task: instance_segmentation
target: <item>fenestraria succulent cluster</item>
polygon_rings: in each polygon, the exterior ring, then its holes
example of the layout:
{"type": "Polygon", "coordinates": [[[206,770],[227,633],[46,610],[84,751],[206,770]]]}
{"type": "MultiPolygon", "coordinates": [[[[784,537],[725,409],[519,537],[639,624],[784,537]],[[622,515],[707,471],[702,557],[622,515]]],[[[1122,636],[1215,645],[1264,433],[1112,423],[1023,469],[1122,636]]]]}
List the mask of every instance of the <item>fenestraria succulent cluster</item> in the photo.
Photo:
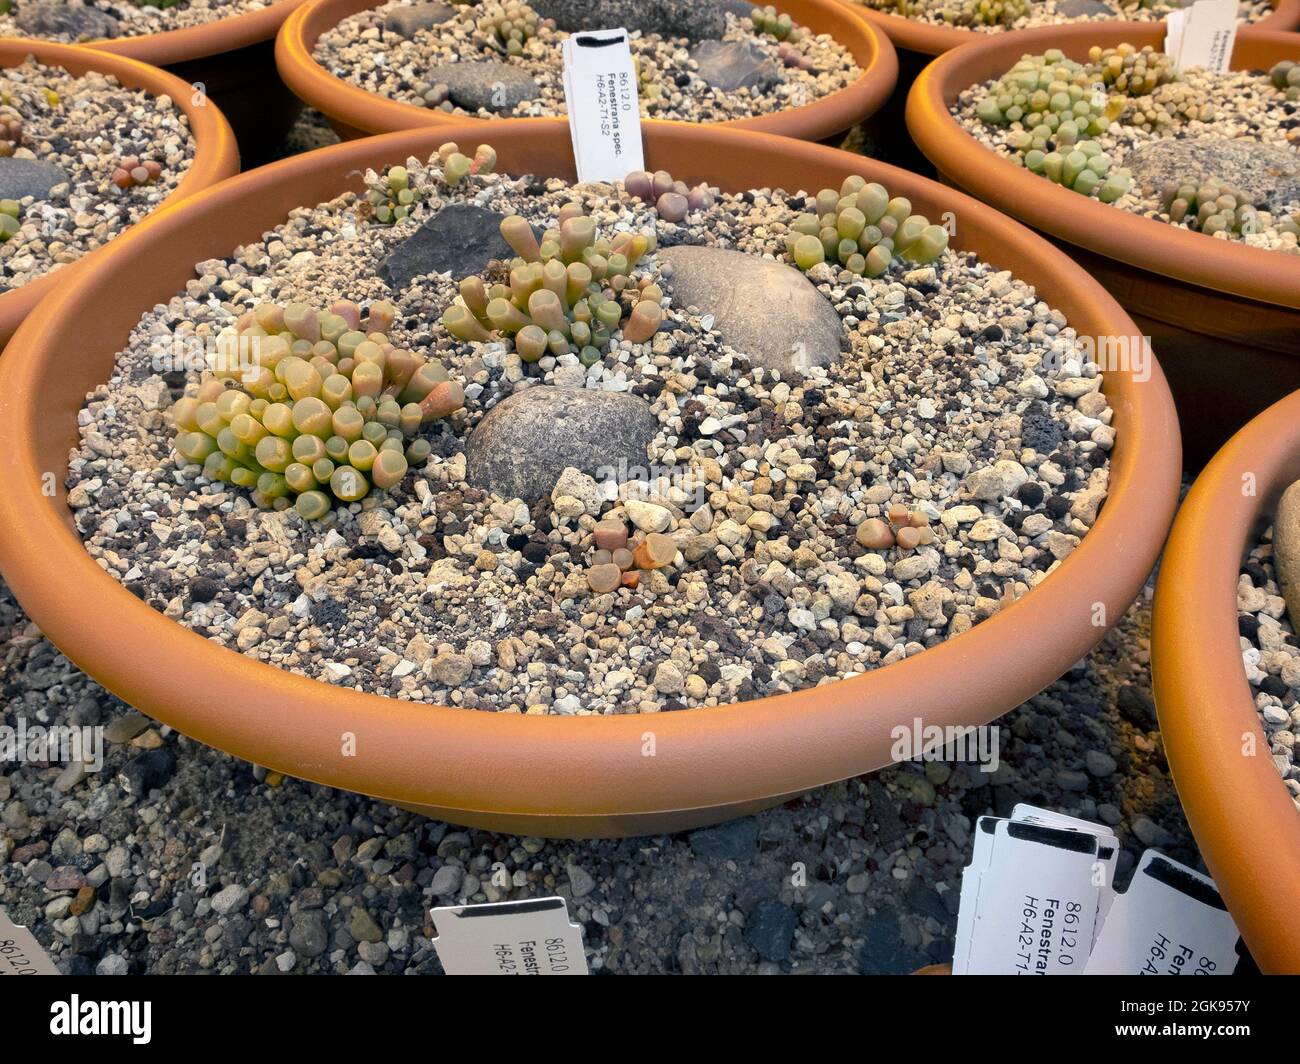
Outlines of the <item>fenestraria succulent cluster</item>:
{"type": "Polygon", "coordinates": [[[1030,9],[1029,0],[967,0],[958,7],[946,8],[942,11],[942,16],[945,21],[958,26],[1008,26],[1029,13],[1030,9]]]}
{"type": "Polygon", "coordinates": [[[1224,230],[1235,235],[1244,235],[1257,231],[1259,226],[1258,209],[1246,194],[1217,179],[1204,182],[1186,181],[1172,183],[1163,190],[1161,200],[1172,222],[1185,222],[1189,227],[1211,235],[1224,230]]]}
{"type": "Polygon", "coordinates": [[[548,353],[555,355],[576,352],[584,366],[600,361],[604,347],[621,327],[624,339],[641,344],[652,337],[663,321],[662,292],[648,274],[634,275],[634,267],[655,246],[653,234],[617,233],[612,240],[597,237],[595,223],[576,202],[561,208],[556,228],[546,230],[540,243],[531,225],[517,214],[503,219],[499,230],[518,257],[510,263],[508,283],[490,283],[479,276],[466,278],[460,284],[460,298],[443,312],[443,323],[454,336],[467,341],[487,341],[497,337],[510,340],[523,362],[536,362],[548,353]]]}
{"type": "Polygon", "coordinates": [[[391,225],[407,217],[417,198],[417,191],[411,187],[408,172],[404,166],[391,166],[382,177],[378,187],[370,187],[364,196],[369,218],[380,225],[391,225]]]}
{"type": "Polygon", "coordinates": [[[624,521],[616,517],[607,517],[597,523],[593,533],[594,550],[587,573],[588,586],[596,595],[616,591],[621,586],[636,588],[640,581],[641,572],[659,569],[671,564],[677,556],[678,547],[674,538],[663,533],[651,532],[647,533],[637,532],[635,538],[630,538],[628,529],[624,521]]]}
{"type": "Polygon", "coordinates": [[[1270,80],[1274,87],[1282,91],[1288,101],[1300,101],[1300,63],[1289,60],[1284,60],[1275,65],[1269,72],[1270,80]]]}
{"type": "Polygon", "coordinates": [[[660,170],[653,173],[642,171],[633,171],[624,178],[625,191],[643,201],[653,204],[659,216],[668,222],[681,222],[690,211],[708,208],[714,201],[713,191],[705,183],[689,188],[684,182],[675,180],[667,171],[660,170]]]}
{"type": "Polygon", "coordinates": [[[119,188],[124,189],[153,183],[160,177],[162,169],[161,165],[153,160],[142,161],[135,157],[127,157],[122,159],[112,174],[111,182],[119,188]]]}
{"type": "Polygon", "coordinates": [[[755,7],[751,13],[751,20],[756,31],[772,36],[781,41],[797,42],[805,37],[807,33],[806,29],[795,25],[790,15],[786,13],[778,13],[774,6],[769,5],[762,7],[755,7]]]}
{"type": "Polygon", "coordinates": [[[19,219],[20,215],[20,205],[18,201],[11,199],[2,199],[0,203],[0,242],[7,241],[18,232],[20,225],[19,219]]]}
{"type": "Polygon", "coordinates": [[[0,157],[9,157],[23,142],[23,122],[21,114],[12,104],[10,94],[0,92],[0,157]]]}
{"type": "Polygon", "coordinates": [[[911,202],[903,197],[892,197],[882,185],[868,182],[860,176],[852,175],[843,182],[840,190],[823,189],[816,196],[816,213],[800,214],[790,226],[787,249],[793,262],[805,271],[825,261],[835,261],[851,272],[873,278],[883,275],[895,259],[900,257],[916,263],[931,263],[941,256],[948,243],[948,231],[913,212],[911,202]]]}
{"type": "Polygon", "coordinates": [[[205,476],[251,490],[257,506],[277,510],[294,506],[306,520],[323,519],[335,505],[360,501],[374,487],[385,491],[401,482],[411,465],[423,462],[430,452],[429,440],[417,437],[422,426],[462,408],[465,393],[441,363],[394,345],[387,339],[397,308],[386,302],[372,304],[364,321],[357,304],[341,300],[322,313],[303,303],[263,303],[217,337],[217,351],[197,390],[177,401],[172,410],[176,452],[188,462],[202,464],[205,476]]]}
{"type": "Polygon", "coordinates": [[[870,550],[887,550],[896,547],[900,550],[909,551],[933,543],[935,538],[929,519],[923,512],[911,510],[902,504],[895,504],[889,508],[884,519],[870,518],[858,525],[855,535],[859,545],[870,550]]]}
{"type": "Polygon", "coordinates": [[[1100,202],[1113,203],[1132,188],[1132,174],[1127,168],[1112,168],[1112,158],[1093,140],[1076,141],[1059,139],[1060,148],[1048,151],[1031,138],[1031,146],[1019,147],[1026,142],[1013,137],[1012,146],[1021,150],[1021,161],[1028,170],[1085,196],[1092,196],[1095,191],[1100,202]]]}
{"type": "Polygon", "coordinates": [[[524,43],[536,35],[541,19],[537,12],[525,4],[517,2],[483,4],[479,9],[482,13],[477,22],[477,29],[508,55],[521,55],[524,43]]]}
{"type": "Polygon", "coordinates": [[[456,185],[469,176],[492,173],[497,163],[497,152],[489,145],[479,145],[472,157],[464,155],[455,142],[448,142],[440,146],[437,153],[442,163],[444,179],[449,185],[456,185]]]}

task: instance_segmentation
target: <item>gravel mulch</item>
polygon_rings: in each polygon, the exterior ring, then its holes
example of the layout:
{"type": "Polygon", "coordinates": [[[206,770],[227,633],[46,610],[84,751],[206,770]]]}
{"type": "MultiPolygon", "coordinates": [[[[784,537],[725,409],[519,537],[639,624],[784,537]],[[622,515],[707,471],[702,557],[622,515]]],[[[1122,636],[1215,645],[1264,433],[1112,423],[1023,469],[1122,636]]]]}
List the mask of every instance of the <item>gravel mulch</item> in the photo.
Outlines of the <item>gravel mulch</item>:
{"type": "MultiPolygon", "coordinates": [[[[448,276],[424,273],[395,294],[380,275],[383,259],[448,202],[522,213],[541,226],[576,195],[605,232],[656,225],[661,246],[649,268],[681,243],[707,239],[749,253],[705,270],[707,283],[734,287],[761,265],[758,255],[784,256],[784,228],[806,201],[778,190],[723,197],[679,224],[657,220],[646,205],[601,187],[482,176],[453,191],[414,158],[406,162],[421,208],[389,230],[358,221],[352,196],[307,209],[230,260],[203,262],[184,293],[144,316],[112,379],[92,395],[81,415],[83,445],[72,458],[69,498],[88,548],[115,577],[173,620],[252,657],[325,681],[410,700],[536,714],[653,712],[750,699],[827,682],[914,655],[984,620],[1040,582],[1088,531],[1105,497],[1114,431],[1096,365],[1069,356],[1077,338],[1063,317],[1012,276],[951,250],[930,266],[897,265],[874,281],[819,264],[809,277],[769,262],[774,286],[723,320],[679,306],[649,344],[622,342],[589,368],[570,353],[526,365],[499,343],[463,343],[432,322],[458,291],[448,276]],[[466,384],[467,410],[434,428],[431,458],[394,491],[339,510],[328,527],[252,507],[245,491],[203,479],[173,456],[166,412],[187,379],[156,372],[157,352],[211,333],[260,300],[389,299],[399,301],[393,342],[440,359],[466,384]],[[577,411],[618,395],[649,423],[651,470],[599,482],[575,469],[549,474],[527,500],[467,472],[467,435],[488,451],[512,446],[510,432],[487,434],[485,411],[521,393],[577,411]],[[676,539],[677,561],[612,594],[594,594],[588,583],[596,519],[611,516],[676,539]],[[723,340],[738,322],[795,352],[803,345],[838,363],[779,379],[723,340]],[[911,549],[867,549],[858,528],[898,506],[933,524],[934,543],[911,549]],[[772,294],[792,285],[818,312],[793,322],[772,294]]],[[[518,450],[498,455],[510,469],[541,469],[552,423],[544,416],[518,450]]],[[[677,259],[658,274],[670,291],[700,277],[677,259]]]]}
{"type": "MultiPolygon", "coordinates": [[[[453,114],[488,118],[566,115],[561,47],[568,35],[544,21],[518,54],[505,56],[493,35],[477,28],[478,8],[463,8],[448,20],[406,35],[384,25],[412,6],[399,0],[352,15],[319,37],[314,56],[331,74],[380,96],[453,114]]],[[[726,13],[721,53],[725,61],[699,62],[696,48],[717,49],[717,38],[694,44],[685,37],[666,37],[654,32],[632,32],[629,46],[638,65],[642,117],[700,122],[730,121],[806,105],[842,89],[862,75],[849,52],[827,35],[809,36],[795,45],[783,45],[773,36],[756,33],[749,20],[726,13]],[[806,65],[787,65],[778,53],[782,47],[796,49],[806,65]]]]}
{"type": "Polygon", "coordinates": [[[182,0],[169,6],[148,5],[121,0],[13,0],[11,7],[0,18],[0,37],[29,37],[72,43],[104,38],[130,37],[195,27],[262,9],[271,5],[277,0],[182,0]]]}
{"type": "Polygon", "coordinates": [[[19,202],[18,231],[0,245],[0,281],[6,289],[17,287],[71,262],[102,245],[144,217],[177,188],[192,163],[196,147],[187,117],[170,98],[123,87],[115,78],[93,73],[78,77],[31,60],[0,72],[1,113],[20,117],[23,128],[21,144],[7,158],[0,158],[0,198],[19,202]],[[124,158],[160,164],[158,178],[122,189],[113,180],[124,158]]]}
{"type": "MultiPolygon", "coordinates": [[[[1188,5],[1172,0],[1004,0],[847,0],[880,12],[934,25],[956,27],[982,33],[999,33],[1041,26],[1118,20],[1142,22],[1165,20],[1170,13],[1188,5]]],[[[1244,0],[1238,4],[1238,21],[1242,26],[1257,22],[1272,14],[1273,6],[1268,0],[1244,0]]]]}

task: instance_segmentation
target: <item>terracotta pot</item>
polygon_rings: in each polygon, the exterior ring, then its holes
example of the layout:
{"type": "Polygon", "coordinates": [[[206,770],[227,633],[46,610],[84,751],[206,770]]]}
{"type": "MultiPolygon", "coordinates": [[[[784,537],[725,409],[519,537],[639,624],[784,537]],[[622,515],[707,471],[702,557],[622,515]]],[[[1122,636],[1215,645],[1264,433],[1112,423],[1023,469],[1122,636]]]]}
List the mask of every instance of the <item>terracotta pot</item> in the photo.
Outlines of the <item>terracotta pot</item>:
{"type": "Polygon", "coordinates": [[[1300,476],[1300,393],[1294,393],[1251,421],[1204,468],[1180,509],[1162,564],[1154,605],[1152,654],[1155,698],[1166,753],[1186,816],[1206,863],[1257,964],[1264,972],[1300,974],[1300,938],[1295,933],[1295,913],[1300,910],[1300,816],[1274,767],[1242,661],[1237,621],[1236,590],[1241,560],[1270,521],[1280,493],[1300,476]],[[1255,756],[1244,756],[1247,742],[1254,742],[1255,756]]]}
{"type": "MultiPolygon", "coordinates": [[[[976,40],[998,39],[1006,33],[987,33],[963,28],[935,25],[869,8],[852,0],[838,0],[889,36],[899,52],[934,57],[976,40]]],[[[1300,27],[1300,0],[1273,0],[1274,11],[1262,20],[1251,24],[1250,28],[1274,31],[1290,31],[1300,27]]]]}
{"type": "Polygon", "coordinates": [[[246,168],[273,158],[300,111],[301,103],[281,81],[274,67],[274,39],[284,21],[303,0],[282,0],[268,7],[203,25],[165,32],[89,42],[88,46],[165,68],[192,86],[202,85],[204,93],[225,113],[236,133],[246,168]]]}
{"type": "MultiPolygon", "coordinates": [[[[1075,257],[1117,297],[1152,342],[1168,373],[1183,424],[1185,452],[1195,469],[1239,426],[1278,397],[1300,387],[1300,258],[1234,243],[1212,242],[1201,234],[1119,210],[1056,185],[985,148],[950,115],[948,108],[964,89],[1007,71],[1024,54],[1059,48],[1074,59],[1084,59],[1090,45],[1163,45],[1163,25],[1113,22],[1032,30],[984,39],[944,54],[921,73],[908,96],[907,123],[914,139],[945,179],[1068,245],[1075,257]]],[[[1300,58],[1300,35],[1252,30],[1237,35],[1233,68],[1267,68],[1283,58],[1300,58]]]]}
{"type": "MultiPolygon", "coordinates": [[[[99,568],[72,527],[65,501],[42,494],[42,470],[62,486],[83,395],[109,377],[116,353],[143,311],[180,290],[198,260],[223,255],[280,223],[291,209],[361,187],[361,172],[414,154],[423,158],[447,138],[474,145],[485,128],[473,122],[337,145],[239,176],[131,233],[80,277],[47,300],[20,331],[0,365],[0,420],[8,442],[0,451],[0,569],[33,621],[85,671],[143,711],[208,744],[289,774],[369,794],[455,822],[515,833],[574,837],[635,835],[685,829],[768,807],[811,789],[887,765],[894,724],[979,725],[1011,709],[1061,675],[1105,634],[1092,623],[1100,603],[1112,625],[1139,591],[1159,551],[1175,505],[1181,469],[1176,416],[1159,367],[1144,384],[1118,373],[1105,381],[1118,429],[1109,500],[1079,548],[1036,589],[995,617],[926,653],[842,682],[741,704],[652,716],[559,717],[465,711],[367,696],[291,674],[225,649],[157,613],[99,568]],[[343,733],[356,735],[356,757],[339,756],[343,733]],[[82,324],[90,316],[99,324],[90,337],[82,324]]],[[[933,182],[853,154],[767,135],[666,123],[646,130],[646,161],[692,183],[706,179],[736,191],[750,188],[756,178],[791,189],[838,185],[849,172],[880,181],[934,218],[951,209],[963,221],[954,242],[1030,282],[1084,334],[1125,333],[1132,324],[1102,288],[1044,241],[993,210],[933,182]]],[[[570,140],[563,119],[495,122],[490,132],[503,171],[573,177],[570,140]]]]}
{"type": "MultiPolygon", "coordinates": [[[[61,67],[76,75],[94,71],[114,76],[126,87],[143,89],[154,95],[169,94],[189,119],[197,149],[189,171],[172,194],[153,213],[163,210],[196,192],[239,172],[239,155],[230,126],[216,106],[193,106],[189,87],[170,74],[137,61],[96,53],[82,47],[9,38],[0,40],[0,67],[18,66],[30,55],[46,65],[61,67]]],[[[29,283],[0,294],[0,350],[9,341],[15,330],[41,298],[65,283],[106,248],[100,248],[29,283]]]]}
{"type": "MultiPolygon", "coordinates": [[[[312,58],[317,39],[345,18],[378,5],[384,0],[308,0],[286,21],[277,41],[276,58],[283,79],[307,104],[323,112],[343,138],[453,123],[493,123],[500,121],[452,116],[383,97],[335,77],[312,58]]],[[[897,75],[897,59],[888,38],[845,11],[835,0],[782,0],[774,5],[817,33],[829,33],[849,50],[864,74],[847,88],[805,106],[756,117],[714,124],[819,141],[838,136],[880,107],[894,89],[897,75]]]]}

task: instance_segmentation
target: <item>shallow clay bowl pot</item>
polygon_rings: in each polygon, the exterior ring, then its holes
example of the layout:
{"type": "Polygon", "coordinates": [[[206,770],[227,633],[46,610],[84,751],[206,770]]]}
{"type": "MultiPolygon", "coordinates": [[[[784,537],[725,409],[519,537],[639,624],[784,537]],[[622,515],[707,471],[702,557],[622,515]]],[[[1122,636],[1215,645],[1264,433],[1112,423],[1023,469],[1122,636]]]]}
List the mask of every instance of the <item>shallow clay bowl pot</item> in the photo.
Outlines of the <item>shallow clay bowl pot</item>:
{"type": "MultiPolygon", "coordinates": [[[[906,62],[912,55],[935,57],[973,41],[1004,37],[1012,32],[1021,33],[1026,31],[1004,31],[989,33],[953,26],[935,25],[873,9],[852,0],[838,0],[889,36],[900,54],[900,61],[906,62]]],[[[1273,0],[1273,12],[1260,21],[1250,24],[1251,29],[1290,31],[1300,27],[1300,0],[1273,0]]],[[[1159,26],[1163,33],[1163,22],[1149,24],[1159,26]]]]}
{"type": "MultiPolygon", "coordinates": [[[[168,94],[187,116],[195,141],[195,154],[189,170],[176,189],[153,212],[162,211],[198,191],[239,172],[239,156],[232,130],[219,109],[210,104],[195,106],[189,86],[172,75],[141,62],[91,51],[82,47],[0,37],[0,67],[20,66],[30,55],[45,65],[61,67],[78,76],[93,71],[116,77],[124,87],[143,89],[155,96],[168,94]]],[[[106,249],[102,247],[27,284],[0,294],[0,350],[8,341],[20,323],[44,296],[65,282],[106,249]]]]}
{"type": "MultiPolygon", "coordinates": [[[[379,96],[334,76],[312,57],[318,38],[349,16],[380,5],[386,0],[308,0],[286,20],[277,40],[276,59],[284,82],[306,103],[325,114],[342,137],[349,139],[371,134],[465,122],[494,126],[503,119],[481,119],[456,116],[379,96]]],[[[894,50],[888,38],[848,12],[835,0],[780,0],[773,5],[816,33],[828,33],[851,53],[863,74],[849,87],[804,106],[755,117],[712,124],[820,141],[840,135],[880,107],[895,88],[898,69],[894,50]]]]}
{"type": "Polygon", "coordinates": [[[236,132],[246,168],[268,160],[278,150],[301,108],[301,102],[282,83],[273,64],[274,38],[286,18],[303,0],[280,0],[270,6],[203,25],[152,34],[87,42],[87,46],[163,67],[192,86],[199,86],[225,113],[236,132]]]}
{"type": "MultiPolygon", "coordinates": [[[[1107,625],[1116,623],[1146,580],[1171,520],[1179,483],[1180,458],[1176,414],[1158,366],[1144,384],[1118,373],[1105,381],[1118,432],[1109,497],[1095,526],[1071,556],[1036,589],[992,619],[923,654],[846,681],[746,703],[654,715],[536,716],[435,707],[362,694],[288,673],[220,647],[155,612],[98,567],[73,529],[64,499],[43,495],[43,471],[63,485],[82,397],[110,377],[113,361],[142,312],[181,290],[198,262],[259,238],[294,209],[361,186],[361,172],[416,155],[424,159],[446,139],[473,146],[487,129],[475,123],[402,133],[335,146],[241,175],[128,235],[89,270],[45,302],[19,332],[0,364],[0,570],[36,624],[85,671],[139,709],[198,740],[275,770],[375,796],[459,824],[548,837],[628,836],[679,830],[735,817],[888,764],[894,724],[979,725],[1006,712],[1060,676],[1104,635],[1093,622],[1102,604],[1107,625]],[[346,732],[355,736],[356,757],[339,756],[346,732]]],[[[933,218],[952,210],[958,219],[956,246],[1016,272],[1085,334],[1126,334],[1132,323],[1099,285],[1044,241],[986,206],[916,175],[833,149],[760,134],[666,124],[645,131],[646,162],[684,179],[743,191],[759,181],[792,190],[837,186],[851,172],[882,182],[933,218]]],[[[495,122],[489,132],[503,171],[573,178],[571,142],[563,119],[495,122]]]]}
{"type": "MultiPolygon", "coordinates": [[[[966,88],[1005,73],[1022,55],[1057,48],[1076,60],[1084,60],[1091,45],[1163,45],[1164,24],[1110,22],[1039,29],[983,39],[944,54],[921,73],[908,96],[907,119],[913,138],[945,179],[1069,246],[1072,255],[1117,297],[1152,342],[1167,371],[1179,410],[1190,465],[1198,468],[1232,432],[1267,405],[1300,386],[1300,257],[1219,241],[1158,220],[1140,217],[1062,188],[985,148],[949,114],[949,107],[966,88]]],[[[1300,59],[1300,35],[1252,29],[1238,34],[1232,62],[1235,69],[1266,69],[1284,58],[1300,59]]]]}
{"type": "Polygon", "coordinates": [[[1242,559],[1271,520],[1280,494],[1300,476],[1300,393],[1294,393],[1263,412],[1237,433],[1201,472],[1181,508],[1163,559],[1155,600],[1153,626],[1153,673],[1156,705],[1167,756],[1185,813],[1201,852],[1256,962],[1264,972],[1300,974],[1300,937],[1295,932],[1296,913],[1300,910],[1300,816],[1274,767],[1243,665],[1239,641],[1236,587],[1242,559]],[[1253,741],[1253,757],[1244,755],[1253,741]]]}

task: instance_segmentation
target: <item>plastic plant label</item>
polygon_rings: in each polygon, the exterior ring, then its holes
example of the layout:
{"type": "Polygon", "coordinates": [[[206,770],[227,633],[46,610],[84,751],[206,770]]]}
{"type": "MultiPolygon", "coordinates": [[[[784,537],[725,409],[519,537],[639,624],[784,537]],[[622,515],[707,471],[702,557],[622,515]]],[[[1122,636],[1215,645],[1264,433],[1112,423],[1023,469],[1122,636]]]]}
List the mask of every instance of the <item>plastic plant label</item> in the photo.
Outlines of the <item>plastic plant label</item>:
{"type": "Polygon", "coordinates": [[[1092,944],[1100,893],[1095,876],[1101,842],[1095,834],[1038,823],[983,817],[978,821],[973,862],[964,870],[953,969],[955,974],[1057,975],[1083,973],[1092,944]]]}
{"type": "Polygon", "coordinates": [[[558,897],[507,902],[433,908],[430,912],[438,934],[434,943],[445,972],[450,975],[588,975],[588,970],[580,927],[569,922],[565,899],[558,897]]]}
{"type": "Polygon", "coordinates": [[[4,911],[0,909],[0,976],[23,975],[59,975],[60,973],[28,928],[14,924],[4,911]]]}
{"type": "Polygon", "coordinates": [[[563,43],[564,87],[571,135],[579,182],[612,182],[621,180],[631,171],[644,169],[637,77],[628,42],[627,30],[621,29],[573,33],[563,43]]]}
{"type": "Polygon", "coordinates": [[[1211,879],[1152,850],[1144,852],[1129,888],[1113,905],[1087,965],[1087,974],[1194,974],[1231,975],[1236,967],[1238,931],[1211,879]]]}
{"type": "Polygon", "coordinates": [[[1179,71],[1199,67],[1214,75],[1228,72],[1232,55],[1238,23],[1238,0],[1198,0],[1191,6],[1171,13],[1166,22],[1165,52],[1172,57],[1179,71]]]}

